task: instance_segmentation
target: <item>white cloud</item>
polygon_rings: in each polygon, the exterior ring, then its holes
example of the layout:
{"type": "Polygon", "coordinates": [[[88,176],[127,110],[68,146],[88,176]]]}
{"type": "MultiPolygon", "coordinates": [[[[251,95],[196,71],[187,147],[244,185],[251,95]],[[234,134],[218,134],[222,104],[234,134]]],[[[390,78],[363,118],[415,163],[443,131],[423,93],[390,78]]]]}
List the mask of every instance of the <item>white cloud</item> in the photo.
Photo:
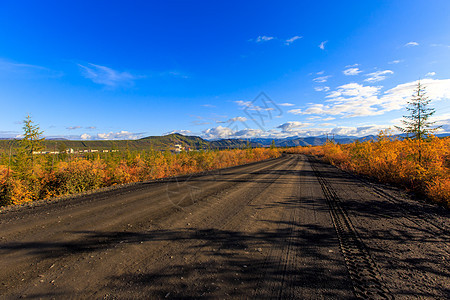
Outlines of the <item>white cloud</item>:
{"type": "Polygon", "coordinates": [[[233,137],[234,138],[239,138],[243,139],[250,138],[266,136],[267,134],[267,133],[260,129],[255,129],[248,128],[234,132],[233,137]]]}
{"type": "Polygon", "coordinates": [[[440,44],[432,44],[429,46],[434,47],[441,47],[450,48],[450,45],[440,44]]]}
{"type": "Polygon", "coordinates": [[[274,39],[274,37],[266,36],[258,36],[255,41],[258,43],[262,42],[266,42],[274,39]]]}
{"type": "Polygon", "coordinates": [[[121,85],[132,85],[137,77],[127,72],[120,72],[104,66],[88,63],[88,65],[84,65],[78,64],[82,71],[84,77],[91,80],[95,83],[111,87],[115,87],[121,85]]]}
{"type": "Polygon", "coordinates": [[[314,90],[319,92],[323,92],[321,91],[325,92],[330,90],[331,89],[327,86],[321,86],[317,87],[314,87],[314,90]]]}
{"type": "Polygon", "coordinates": [[[176,133],[187,136],[188,135],[192,134],[193,133],[189,130],[173,130],[169,132],[168,132],[162,135],[167,135],[176,133]]]}
{"type": "Polygon", "coordinates": [[[0,69],[5,70],[13,71],[17,71],[25,69],[48,70],[47,68],[41,66],[29,64],[13,62],[4,59],[0,59],[0,69]]]}
{"type": "Polygon", "coordinates": [[[315,74],[320,75],[321,75],[325,73],[325,71],[320,71],[315,74]]]}
{"type": "Polygon", "coordinates": [[[336,118],[332,117],[328,117],[321,120],[326,121],[334,120],[336,118]]]}
{"type": "Polygon", "coordinates": [[[238,122],[236,121],[243,122],[247,121],[247,118],[243,117],[234,117],[236,118],[232,118],[228,120],[229,123],[234,122],[238,122]]]}
{"type": "Polygon", "coordinates": [[[80,126],[72,126],[65,128],[69,130],[74,130],[79,129],[82,127],[80,126]]]}
{"type": "Polygon", "coordinates": [[[367,126],[355,127],[336,127],[332,129],[331,128],[331,133],[336,135],[353,136],[362,137],[360,136],[376,135],[382,130],[389,129],[389,126],[379,125],[365,125],[367,126]]]}
{"type": "Polygon", "coordinates": [[[251,101],[247,101],[239,100],[237,101],[233,101],[236,103],[240,106],[243,106],[248,107],[252,105],[251,101]]]}
{"type": "Polygon", "coordinates": [[[353,68],[349,68],[343,71],[343,74],[347,76],[350,76],[357,75],[362,72],[362,71],[358,69],[360,68],[354,67],[353,68]]]}
{"type": "Polygon", "coordinates": [[[441,126],[441,129],[437,132],[440,133],[450,133],[450,113],[448,113],[443,115],[437,116],[432,116],[429,121],[436,122],[434,125],[437,126],[441,126]]]}
{"type": "MultiPolygon", "coordinates": [[[[380,91],[382,87],[378,86],[366,86],[356,83],[351,83],[340,86],[326,96],[326,103],[311,103],[306,108],[289,110],[288,113],[299,115],[324,115],[348,117],[356,117],[381,115],[387,112],[400,109],[404,107],[411,96],[417,84],[417,80],[399,85],[382,93],[380,91]]],[[[445,99],[450,99],[450,79],[441,80],[429,79],[424,79],[420,81],[426,88],[427,94],[432,101],[437,101],[445,99]]]]}
{"type": "Polygon", "coordinates": [[[94,136],[86,133],[83,134],[79,137],[83,140],[129,140],[138,139],[142,137],[142,133],[133,133],[126,131],[121,131],[119,132],[99,133],[94,136]]]}
{"type": "Polygon", "coordinates": [[[325,49],[325,46],[328,41],[322,41],[319,45],[318,47],[323,50],[325,49]]]}
{"type": "Polygon", "coordinates": [[[319,123],[321,124],[317,124],[317,126],[322,127],[331,127],[336,126],[336,124],[330,123],[319,123]]]}
{"type": "Polygon", "coordinates": [[[348,65],[344,67],[346,68],[351,68],[359,66],[359,65],[360,64],[356,63],[352,65],[348,65]]]}
{"type": "Polygon", "coordinates": [[[234,136],[235,130],[234,132],[231,128],[220,126],[216,127],[207,129],[202,132],[203,137],[207,139],[218,139],[231,138],[234,136]]]}
{"type": "Polygon", "coordinates": [[[325,76],[321,76],[313,79],[314,82],[321,83],[327,82],[328,78],[332,77],[330,76],[332,75],[329,75],[325,76]]]}
{"type": "Polygon", "coordinates": [[[17,138],[22,138],[22,135],[17,131],[0,131],[0,138],[8,139],[17,138]]]}
{"type": "Polygon", "coordinates": [[[304,127],[310,125],[310,123],[305,123],[297,121],[291,121],[287,122],[276,127],[282,130],[282,132],[290,132],[295,130],[296,129],[304,127]]]}
{"type": "Polygon", "coordinates": [[[198,126],[204,125],[208,125],[212,123],[211,122],[205,121],[193,120],[195,121],[191,121],[191,124],[198,126]]]}
{"type": "Polygon", "coordinates": [[[290,121],[275,127],[277,128],[264,131],[260,129],[245,128],[247,129],[233,131],[232,129],[220,126],[215,128],[211,128],[203,131],[202,137],[210,140],[230,138],[244,139],[249,138],[254,138],[258,137],[263,138],[275,138],[298,137],[304,137],[319,136],[331,133],[337,135],[360,136],[373,135],[377,135],[380,130],[390,128],[386,126],[376,125],[368,125],[356,127],[335,127],[335,124],[328,123],[318,124],[320,128],[316,127],[308,127],[313,124],[294,121],[290,121]]]}
{"type": "Polygon", "coordinates": [[[82,140],[89,140],[93,137],[92,136],[86,133],[85,133],[80,136],[82,140]]]}
{"type": "Polygon", "coordinates": [[[294,106],[294,104],[290,103],[281,103],[277,105],[282,106],[290,107],[288,106],[294,106]]]}
{"type": "Polygon", "coordinates": [[[204,104],[200,106],[211,108],[215,108],[217,106],[210,104],[204,104]]]}
{"type": "Polygon", "coordinates": [[[403,46],[408,47],[417,46],[420,44],[414,41],[412,41],[407,43],[403,46]]]}
{"type": "Polygon", "coordinates": [[[302,38],[302,36],[295,36],[291,38],[286,40],[285,43],[285,45],[289,45],[293,43],[295,41],[302,38]]]}
{"type": "Polygon", "coordinates": [[[403,61],[404,60],[395,60],[388,62],[388,64],[397,64],[403,61]]]}
{"type": "MultiPolygon", "coordinates": [[[[401,84],[385,92],[381,99],[385,104],[386,109],[392,108],[390,110],[403,108],[401,107],[410,99],[413,92],[417,85],[418,81],[414,81],[402,84],[401,84]]],[[[433,101],[438,101],[446,99],[450,99],[450,79],[445,79],[441,80],[435,79],[420,79],[421,84],[425,87],[428,97],[433,101]]]]}
{"type": "Polygon", "coordinates": [[[376,82],[381,81],[386,79],[387,75],[394,74],[394,72],[390,70],[385,70],[381,71],[377,71],[372,73],[367,74],[366,76],[370,77],[364,80],[364,81],[369,82],[376,82]]]}
{"type": "Polygon", "coordinates": [[[3,59],[0,58],[0,70],[12,74],[28,75],[39,76],[54,78],[63,76],[62,72],[55,71],[45,67],[37,65],[23,63],[15,62],[3,59]]]}
{"type": "Polygon", "coordinates": [[[429,72],[424,76],[429,77],[431,77],[436,75],[436,73],[434,72],[429,72]]]}
{"type": "Polygon", "coordinates": [[[298,115],[303,114],[303,110],[301,109],[291,109],[293,110],[289,110],[288,113],[294,114],[298,115]]]}
{"type": "Polygon", "coordinates": [[[256,105],[252,104],[254,103],[250,101],[237,100],[239,101],[233,101],[240,106],[245,107],[245,109],[251,110],[254,111],[272,111],[275,109],[271,107],[269,107],[263,108],[263,107],[256,105]]]}

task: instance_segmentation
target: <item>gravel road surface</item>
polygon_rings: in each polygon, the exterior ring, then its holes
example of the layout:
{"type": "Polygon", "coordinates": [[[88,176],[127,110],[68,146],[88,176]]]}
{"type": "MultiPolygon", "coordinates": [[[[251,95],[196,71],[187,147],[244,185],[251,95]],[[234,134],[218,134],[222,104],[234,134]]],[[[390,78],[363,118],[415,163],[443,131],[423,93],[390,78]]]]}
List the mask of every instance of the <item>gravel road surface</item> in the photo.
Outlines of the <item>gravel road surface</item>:
{"type": "Polygon", "coordinates": [[[385,298],[409,299],[413,298],[450,299],[450,232],[449,211],[411,198],[404,193],[389,187],[368,182],[302,155],[286,155],[280,158],[200,175],[175,178],[157,182],[148,182],[36,206],[10,210],[0,214],[0,297],[4,299],[23,298],[166,298],[273,298],[322,299],[385,298]]]}

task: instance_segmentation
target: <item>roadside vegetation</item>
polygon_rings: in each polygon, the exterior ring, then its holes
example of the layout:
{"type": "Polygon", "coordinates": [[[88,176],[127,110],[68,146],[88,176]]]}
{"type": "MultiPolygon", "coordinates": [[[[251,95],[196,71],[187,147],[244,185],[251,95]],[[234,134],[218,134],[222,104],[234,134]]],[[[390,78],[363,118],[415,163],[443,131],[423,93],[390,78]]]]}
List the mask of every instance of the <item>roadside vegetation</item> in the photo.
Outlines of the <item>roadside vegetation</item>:
{"type": "Polygon", "coordinates": [[[289,153],[300,153],[318,156],[324,160],[346,171],[374,178],[381,182],[395,184],[426,197],[434,201],[450,207],[450,138],[443,138],[431,137],[425,141],[420,141],[412,139],[394,140],[383,132],[376,140],[340,145],[330,141],[322,146],[290,148],[289,153]]]}
{"type": "Polygon", "coordinates": [[[104,187],[116,185],[157,179],[200,172],[259,161],[280,156],[280,151],[273,148],[250,148],[238,150],[216,150],[183,152],[176,154],[166,151],[167,152],[149,150],[145,151],[132,151],[101,153],[85,153],[76,155],[65,153],[36,155],[32,153],[42,149],[42,133],[38,126],[34,124],[29,116],[24,121],[24,134],[16,154],[11,156],[11,152],[0,154],[0,206],[23,204],[32,201],[79,193],[104,187]]]}
{"type": "Polygon", "coordinates": [[[419,82],[407,107],[408,115],[404,116],[402,123],[405,127],[395,127],[407,136],[404,140],[399,140],[391,136],[388,131],[381,131],[376,140],[361,142],[357,141],[350,144],[342,145],[329,141],[324,146],[310,147],[299,147],[288,150],[292,153],[301,153],[319,156],[328,162],[344,170],[374,178],[381,182],[394,184],[408,189],[416,193],[427,197],[450,208],[450,138],[438,138],[432,135],[439,127],[433,127],[433,123],[428,119],[436,112],[429,107],[430,101],[426,95],[425,87],[419,82]]]}

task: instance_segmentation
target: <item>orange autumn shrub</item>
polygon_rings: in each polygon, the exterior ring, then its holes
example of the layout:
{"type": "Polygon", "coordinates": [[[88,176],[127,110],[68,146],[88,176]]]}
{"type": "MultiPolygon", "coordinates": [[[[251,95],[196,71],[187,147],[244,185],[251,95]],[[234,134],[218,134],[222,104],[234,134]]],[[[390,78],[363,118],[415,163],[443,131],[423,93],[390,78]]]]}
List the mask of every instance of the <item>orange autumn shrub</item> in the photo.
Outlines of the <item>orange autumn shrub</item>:
{"type": "Polygon", "coordinates": [[[100,160],[93,160],[93,161],[80,158],[77,158],[69,162],[59,162],[53,170],[40,179],[45,183],[41,192],[41,198],[78,193],[86,191],[104,186],[104,180],[106,173],[106,166],[104,162],[100,160]]]}
{"type": "Polygon", "coordinates": [[[440,203],[447,204],[448,207],[450,207],[450,178],[446,177],[448,178],[437,178],[427,184],[427,192],[431,199],[433,199],[436,201],[440,203]]]}
{"type": "Polygon", "coordinates": [[[74,194],[111,185],[138,182],[148,180],[188,174],[233,166],[280,156],[278,149],[256,148],[258,149],[185,152],[174,154],[168,152],[146,151],[132,153],[128,151],[124,153],[111,153],[94,156],[90,155],[80,156],[62,156],[62,160],[55,160],[55,156],[35,157],[33,167],[23,170],[23,165],[20,161],[12,167],[7,177],[7,167],[0,165],[0,206],[22,203],[64,195],[74,194]]]}
{"type": "Polygon", "coordinates": [[[350,144],[341,145],[330,142],[318,147],[322,150],[311,150],[317,147],[302,147],[308,149],[294,149],[289,152],[309,154],[324,152],[322,156],[324,160],[344,170],[371,177],[383,182],[396,184],[426,196],[434,201],[446,204],[450,207],[450,138],[439,138],[433,137],[425,141],[407,139],[403,140],[393,140],[382,132],[376,141],[354,142],[350,144]]]}
{"type": "Polygon", "coordinates": [[[33,199],[32,191],[29,190],[26,185],[24,185],[22,181],[14,177],[14,171],[10,170],[8,175],[8,168],[5,166],[0,166],[0,206],[9,205],[15,205],[24,203],[32,201],[33,199]]]}

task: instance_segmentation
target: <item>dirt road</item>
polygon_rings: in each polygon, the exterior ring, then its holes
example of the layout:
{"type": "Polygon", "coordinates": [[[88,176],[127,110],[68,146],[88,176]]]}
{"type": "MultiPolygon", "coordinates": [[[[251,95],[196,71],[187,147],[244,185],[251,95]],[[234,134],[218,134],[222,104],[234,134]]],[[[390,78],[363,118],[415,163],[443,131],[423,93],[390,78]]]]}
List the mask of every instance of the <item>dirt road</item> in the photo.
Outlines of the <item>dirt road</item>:
{"type": "Polygon", "coordinates": [[[0,214],[0,294],[1,298],[211,298],[304,298],[308,299],[333,298],[450,298],[450,232],[449,213],[442,209],[410,199],[399,191],[362,181],[335,168],[299,155],[289,155],[278,159],[218,171],[203,175],[135,185],[35,207],[13,210],[0,214]]]}

